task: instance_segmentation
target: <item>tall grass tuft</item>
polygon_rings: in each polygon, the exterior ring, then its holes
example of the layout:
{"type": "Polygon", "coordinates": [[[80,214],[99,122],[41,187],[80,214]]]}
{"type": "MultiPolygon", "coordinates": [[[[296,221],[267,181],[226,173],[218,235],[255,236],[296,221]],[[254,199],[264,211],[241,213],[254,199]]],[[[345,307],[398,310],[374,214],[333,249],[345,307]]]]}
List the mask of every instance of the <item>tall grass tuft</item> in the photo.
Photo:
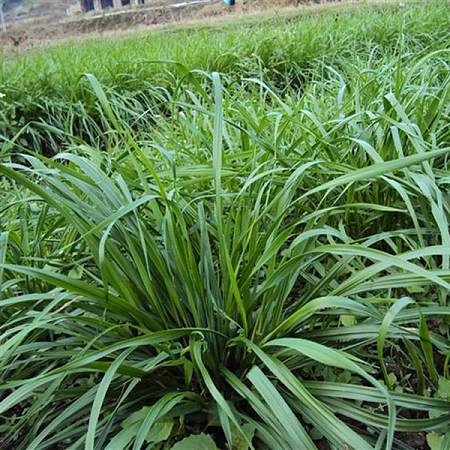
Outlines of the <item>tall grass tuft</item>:
{"type": "MultiPolygon", "coordinates": [[[[1,162],[0,253],[0,444],[19,449],[237,449],[412,449],[407,437],[420,432],[444,449],[450,439],[448,389],[450,254],[449,216],[449,83],[444,9],[435,4],[427,10],[416,8],[359,16],[327,17],[251,30],[241,42],[226,31],[201,47],[202,31],[190,43],[194,60],[138,62],[135,73],[82,74],[81,66],[61,63],[68,73],[53,75],[62,82],[49,92],[50,101],[22,130],[8,118],[11,134],[4,137],[1,162]],[[214,64],[194,69],[209,47],[214,64]],[[114,84],[107,77],[121,77],[121,84],[114,84]],[[231,52],[222,48],[233,40],[231,52]],[[127,90],[136,81],[140,88],[127,90]]],[[[20,76],[20,66],[43,57],[37,54],[6,69],[20,76]]],[[[23,99],[9,102],[8,111],[27,103],[23,99]]],[[[101,44],[86,43],[80,48],[88,53],[101,44]]],[[[43,82],[31,75],[33,87],[43,82]]],[[[64,56],[66,47],[51,50],[64,56]]],[[[106,45],[129,46],[133,41],[106,45]]]]}

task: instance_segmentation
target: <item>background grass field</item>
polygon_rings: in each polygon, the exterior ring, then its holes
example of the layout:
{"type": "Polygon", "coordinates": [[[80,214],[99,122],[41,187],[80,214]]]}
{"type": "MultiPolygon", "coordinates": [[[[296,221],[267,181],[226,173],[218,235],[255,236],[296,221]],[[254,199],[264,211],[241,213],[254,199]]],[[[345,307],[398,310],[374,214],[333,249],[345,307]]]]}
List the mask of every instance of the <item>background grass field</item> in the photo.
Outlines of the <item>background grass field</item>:
{"type": "Polygon", "coordinates": [[[0,77],[0,137],[2,141],[0,172],[0,447],[23,449],[252,449],[446,449],[450,447],[449,329],[450,247],[449,216],[450,13],[446,1],[414,5],[354,6],[306,17],[280,17],[225,26],[167,30],[108,40],[93,39],[7,57],[2,62],[0,77]]]}

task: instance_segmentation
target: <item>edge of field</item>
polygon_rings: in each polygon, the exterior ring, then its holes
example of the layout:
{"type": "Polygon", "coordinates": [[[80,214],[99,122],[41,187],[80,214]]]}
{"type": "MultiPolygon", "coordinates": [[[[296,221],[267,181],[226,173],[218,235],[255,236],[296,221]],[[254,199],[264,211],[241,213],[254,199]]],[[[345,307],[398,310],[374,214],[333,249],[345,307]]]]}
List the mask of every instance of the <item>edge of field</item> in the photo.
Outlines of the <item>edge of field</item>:
{"type": "Polygon", "coordinates": [[[213,30],[243,26],[253,26],[282,20],[289,21],[334,12],[341,14],[358,14],[374,12],[380,9],[392,8],[393,10],[406,7],[421,2],[416,0],[337,0],[329,2],[314,4],[299,4],[295,6],[256,7],[245,10],[232,10],[224,8],[219,14],[176,21],[146,25],[136,25],[129,29],[106,29],[101,31],[95,30],[77,34],[69,34],[62,37],[37,39],[30,45],[19,45],[15,46],[1,45],[0,39],[0,51],[5,57],[23,51],[28,51],[45,47],[96,39],[115,39],[135,37],[146,35],[150,32],[167,33],[213,30]]]}

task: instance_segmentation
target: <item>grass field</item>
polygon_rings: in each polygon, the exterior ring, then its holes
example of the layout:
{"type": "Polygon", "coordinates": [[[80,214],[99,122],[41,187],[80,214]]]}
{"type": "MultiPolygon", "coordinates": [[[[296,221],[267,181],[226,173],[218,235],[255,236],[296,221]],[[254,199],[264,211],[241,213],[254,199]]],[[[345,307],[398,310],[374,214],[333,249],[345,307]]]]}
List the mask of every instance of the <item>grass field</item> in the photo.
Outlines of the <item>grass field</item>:
{"type": "Polygon", "coordinates": [[[0,449],[37,449],[310,450],[449,449],[450,445],[449,297],[450,279],[450,9],[445,1],[417,4],[343,7],[309,17],[282,17],[213,27],[177,28],[107,40],[93,39],[5,57],[0,65],[0,449]]]}

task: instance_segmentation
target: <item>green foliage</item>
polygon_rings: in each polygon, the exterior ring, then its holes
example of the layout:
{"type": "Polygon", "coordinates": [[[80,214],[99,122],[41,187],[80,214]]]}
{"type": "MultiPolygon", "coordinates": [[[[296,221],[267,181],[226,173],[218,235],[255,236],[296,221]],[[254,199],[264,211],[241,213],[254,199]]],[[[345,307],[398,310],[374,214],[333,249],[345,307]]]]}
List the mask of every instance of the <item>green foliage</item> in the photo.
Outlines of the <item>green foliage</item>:
{"type": "Polygon", "coordinates": [[[437,395],[440,398],[445,399],[450,401],[450,379],[441,377],[439,379],[437,395]]]}
{"type": "Polygon", "coordinates": [[[67,58],[70,47],[54,48],[45,64],[40,53],[4,65],[4,131],[0,168],[0,317],[0,431],[3,444],[19,449],[134,449],[266,449],[333,448],[410,450],[403,433],[425,432],[429,446],[445,446],[450,419],[448,398],[450,251],[449,218],[449,90],[446,9],[433,5],[359,16],[326,17],[230,33],[233,28],[214,36],[199,32],[169,37],[177,46],[168,50],[168,42],[152,44],[151,61],[121,64],[97,49],[112,46],[120,54],[138,44],[133,39],[108,43],[86,42],[76,47],[80,59],[67,58]],[[48,68],[64,55],[47,85],[42,75],[20,72],[30,64],[48,68]],[[92,63],[81,58],[96,54],[100,74],[81,75],[92,63]],[[12,118],[31,105],[28,118],[12,118]],[[21,93],[16,87],[27,80],[21,93]]]}
{"type": "Polygon", "coordinates": [[[175,444],[172,448],[172,450],[216,450],[217,448],[211,436],[203,434],[197,435],[192,435],[175,444]]]}
{"type": "Polygon", "coordinates": [[[428,446],[429,446],[430,450],[445,450],[450,442],[450,434],[448,431],[445,435],[441,435],[437,433],[433,432],[428,434],[427,433],[427,438],[426,438],[428,446]]]}

